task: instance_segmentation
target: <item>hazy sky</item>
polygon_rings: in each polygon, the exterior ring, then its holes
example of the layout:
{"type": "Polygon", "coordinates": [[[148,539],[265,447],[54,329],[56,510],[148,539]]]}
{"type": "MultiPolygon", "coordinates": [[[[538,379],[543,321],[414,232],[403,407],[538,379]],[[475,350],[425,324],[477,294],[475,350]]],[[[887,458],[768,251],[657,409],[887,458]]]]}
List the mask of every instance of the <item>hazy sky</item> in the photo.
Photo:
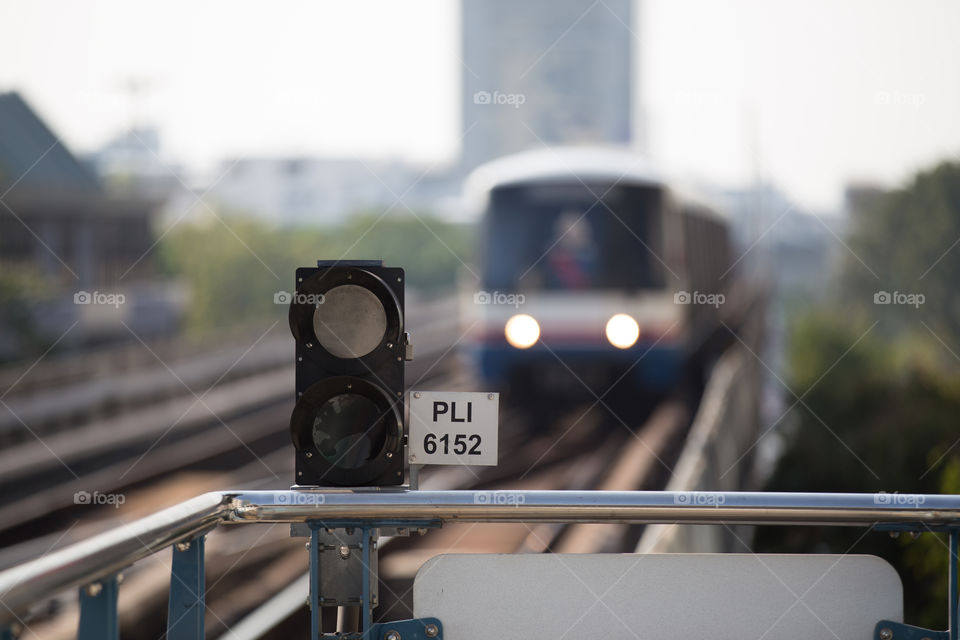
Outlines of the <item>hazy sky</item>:
{"type": "MultiPolygon", "coordinates": [[[[459,3],[451,0],[256,3],[110,0],[96,3],[0,0],[0,21],[7,27],[0,43],[0,89],[19,89],[73,149],[92,150],[131,121],[131,101],[120,87],[126,78],[148,79],[151,89],[139,103],[140,117],[161,126],[166,157],[201,167],[235,154],[351,154],[404,156],[429,161],[451,159],[457,153],[460,135],[459,3]]],[[[734,1],[645,0],[634,28],[641,54],[640,86],[652,157],[667,168],[721,185],[746,180],[760,170],[805,204],[819,208],[838,203],[847,177],[898,182],[919,166],[960,153],[960,3],[944,0],[920,2],[734,1]]]]}

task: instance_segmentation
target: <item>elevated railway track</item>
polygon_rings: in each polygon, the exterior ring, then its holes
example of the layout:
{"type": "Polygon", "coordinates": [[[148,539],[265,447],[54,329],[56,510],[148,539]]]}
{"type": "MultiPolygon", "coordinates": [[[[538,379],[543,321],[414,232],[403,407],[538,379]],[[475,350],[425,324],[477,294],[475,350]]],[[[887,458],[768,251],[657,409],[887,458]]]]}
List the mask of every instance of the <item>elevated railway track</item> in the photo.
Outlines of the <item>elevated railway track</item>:
{"type": "MultiPolygon", "coordinates": [[[[41,437],[21,441],[3,452],[0,504],[0,568],[27,557],[42,556],[73,541],[129,523],[131,519],[191,495],[228,486],[273,490],[285,490],[294,474],[287,424],[292,404],[289,338],[285,338],[283,359],[257,373],[221,380],[199,394],[181,384],[181,394],[73,426],[67,433],[52,419],[41,437]],[[121,508],[75,503],[77,491],[124,494],[121,508]]],[[[699,399],[679,390],[666,401],[641,409],[642,418],[629,424],[611,418],[609,411],[597,404],[574,407],[547,430],[530,431],[522,413],[510,411],[501,416],[501,464],[497,467],[435,467],[422,474],[423,490],[511,491],[526,496],[546,489],[621,491],[662,489],[669,480],[699,399]]],[[[286,637],[306,623],[304,575],[307,559],[302,538],[291,538],[285,523],[259,528],[227,527],[209,536],[206,554],[208,583],[206,637],[286,637]]],[[[409,616],[412,577],[425,560],[439,553],[459,551],[508,553],[633,551],[644,527],[610,518],[605,510],[591,511],[590,518],[548,517],[536,522],[511,522],[474,529],[468,509],[452,508],[441,517],[450,522],[427,535],[381,539],[381,605],[376,614],[386,619],[409,616]]],[[[467,389],[473,385],[458,366],[452,345],[457,341],[456,315],[439,306],[410,326],[417,357],[408,367],[408,386],[467,389]]],[[[165,555],[126,569],[118,608],[125,638],[156,638],[163,634],[170,564],[165,555]]],[[[77,593],[68,589],[35,611],[23,635],[29,638],[70,638],[76,633],[77,593]]]]}

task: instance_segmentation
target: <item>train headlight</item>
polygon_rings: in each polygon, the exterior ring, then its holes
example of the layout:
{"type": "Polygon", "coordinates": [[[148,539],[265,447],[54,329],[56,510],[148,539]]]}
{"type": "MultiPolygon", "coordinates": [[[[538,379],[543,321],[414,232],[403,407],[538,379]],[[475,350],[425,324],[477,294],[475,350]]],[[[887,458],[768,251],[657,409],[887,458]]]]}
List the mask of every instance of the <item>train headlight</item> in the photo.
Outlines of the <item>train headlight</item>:
{"type": "Polygon", "coordinates": [[[408,340],[404,329],[404,270],[384,267],[380,261],[333,261],[296,269],[297,287],[289,311],[290,328],[296,341],[296,381],[297,401],[290,420],[291,437],[296,450],[296,483],[301,485],[374,486],[402,484],[404,476],[403,446],[404,442],[403,404],[405,348],[408,340]]]}
{"type": "Polygon", "coordinates": [[[640,332],[639,326],[635,319],[626,314],[616,314],[610,318],[606,325],[605,332],[607,338],[611,345],[620,349],[626,349],[631,347],[637,342],[640,332]]]}
{"type": "Polygon", "coordinates": [[[531,347],[538,341],[540,334],[540,328],[538,323],[532,316],[525,314],[513,315],[506,323],[505,328],[505,336],[509,344],[514,347],[520,349],[525,349],[531,347]]]}

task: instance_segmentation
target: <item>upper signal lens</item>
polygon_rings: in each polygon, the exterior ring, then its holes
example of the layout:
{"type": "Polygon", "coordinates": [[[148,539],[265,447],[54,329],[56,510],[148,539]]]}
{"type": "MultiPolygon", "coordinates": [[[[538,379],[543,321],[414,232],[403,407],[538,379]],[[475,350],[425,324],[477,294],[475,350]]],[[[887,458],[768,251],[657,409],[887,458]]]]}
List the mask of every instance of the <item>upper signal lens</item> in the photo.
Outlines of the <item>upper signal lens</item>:
{"type": "Polygon", "coordinates": [[[361,286],[348,284],[334,287],[325,293],[322,304],[317,305],[313,317],[314,332],[321,346],[337,358],[359,358],[367,355],[381,344],[387,329],[388,321],[384,306],[373,292],[361,286]]]}

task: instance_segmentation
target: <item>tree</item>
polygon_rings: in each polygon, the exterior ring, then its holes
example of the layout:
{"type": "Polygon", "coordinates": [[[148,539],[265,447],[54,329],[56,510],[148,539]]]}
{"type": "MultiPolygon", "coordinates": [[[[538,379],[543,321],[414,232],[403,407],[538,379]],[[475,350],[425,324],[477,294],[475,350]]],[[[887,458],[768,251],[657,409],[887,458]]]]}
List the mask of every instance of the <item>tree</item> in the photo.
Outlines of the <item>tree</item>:
{"type": "MultiPolygon", "coordinates": [[[[833,309],[813,311],[794,319],[788,357],[791,388],[802,400],[791,413],[784,454],[766,489],[776,491],[829,491],[925,493],[960,492],[960,450],[955,418],[960,412],[960,379],[956,374],[960,361],[960,295],[954,277],[960,270],[960,164],[946,163],[918,174],[907,186],[880,196],[854,213],[848,244],[852,254],[843,267],[833,309]]],[[[760,529],[755,546],[760,551],[818,551],[876,553],[901,568],[908,622],[934,628],[946,627],[946,549],[943,535],[928,533],[916,541],[836,528],[760,529]]]]}
{"type": "Polygon", "coordinates": [[[285,322],[287,306],[273,304],[276,292],[294,290],[294,268],[310,264],[319,259],[382,259],[388,264],[406,267],[408,287],[430,291],[451,290],[455,285],[457,273],[473,254],[469,227],[444,222],[428,216],[398,215],[380,215],[369,213],[352,216],[342,225],[328,228],[306,227],[275,227],[256,220],[232,216],[224,218],[226,225],[215,221],[206,225],[180,225],[162,239],[160,245],[163,269],[169,276],[184,279],[189,286],[191,295],[187,326],[196,333],[276,320],[285,322]]]}

